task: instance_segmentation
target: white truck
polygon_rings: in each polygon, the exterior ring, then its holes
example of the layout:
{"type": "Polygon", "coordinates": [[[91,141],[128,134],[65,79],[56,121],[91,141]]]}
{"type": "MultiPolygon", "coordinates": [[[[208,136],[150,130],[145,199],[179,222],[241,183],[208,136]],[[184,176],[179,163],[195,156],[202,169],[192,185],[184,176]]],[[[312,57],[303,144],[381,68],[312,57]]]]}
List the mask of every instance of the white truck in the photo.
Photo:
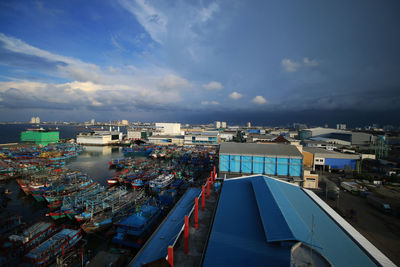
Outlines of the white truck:
{"type": "Polygon", "coordinates": [[[354,182],[341,182],[341,184],[340,184],[342,188],[354,194],[359,194],[360,190],[360,188],[359,184],[358,184],[354,182]]]}

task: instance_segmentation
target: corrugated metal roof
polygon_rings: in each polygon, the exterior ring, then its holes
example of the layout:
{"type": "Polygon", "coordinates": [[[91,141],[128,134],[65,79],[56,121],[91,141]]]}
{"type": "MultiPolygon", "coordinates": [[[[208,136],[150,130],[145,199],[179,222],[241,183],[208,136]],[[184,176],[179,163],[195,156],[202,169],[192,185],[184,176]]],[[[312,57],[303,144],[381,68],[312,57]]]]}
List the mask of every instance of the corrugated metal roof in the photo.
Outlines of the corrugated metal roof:
{"type": "Polygon", "coordinates": [[[145,244],[128,266],[141,266],[146,263],[148,263],[167,256],[168,252],[168,246],[173,244],[184,224],[184,216],[189,214],[194,205],[194,199],[199,196],[201,189],[197,188],[189,188],[181,199],[163,222],[145,244]]]}
{"type": "Polygon", "coordinates": [[[381,253],[372,245],[364,246],[354,232],[346,230],[346,226],[336,213],[327,209],[299,187],[295,185],[264,176],[250,176],[225,180],[221,191],[220,198],[209,240],[209,244],[204,259],[204,266],[254,266],[258,266],[267,264],[271,266],[287,266],[290,262],[290,246],[281,246],[275,242],[268,242],[277,240],[294,239],[307,243],[329,260],[333,266],[374,266],[381,264],[385,266],[394,266],[392,262],[381,253]],[[267,194],[266,198],[262,194],[267,194]]]}
{"type": "Polygon", "coordinates": [[[271,192],[265,182],[264,177],[257,177],[251,180],[253,189],[255,196],[257,204],[267,241],[270,242],[288,240],[296,240],[285,219],[271,192]]]}
{"type": "Polygon", "coordinates": [[[220,154],[226,154],[247,155],[245,154],[254,155],[259,155],[280,156],[297,157],[302,158],[302,155],[296,146],[291,145],[277,144],[265,144],[245,143],[241,143],[227,142],[220,145],[220,154]]]}
{"type": "Polygon", "coordinates": [[[342,153],[334,151],[328,150],[322,148],[310,147],[304,147],[303,150],[307,152],[312,153],[317,157],[328,158],[348,159],[360,159],[360,156],[355,154],[350,154],[342,153]]]}

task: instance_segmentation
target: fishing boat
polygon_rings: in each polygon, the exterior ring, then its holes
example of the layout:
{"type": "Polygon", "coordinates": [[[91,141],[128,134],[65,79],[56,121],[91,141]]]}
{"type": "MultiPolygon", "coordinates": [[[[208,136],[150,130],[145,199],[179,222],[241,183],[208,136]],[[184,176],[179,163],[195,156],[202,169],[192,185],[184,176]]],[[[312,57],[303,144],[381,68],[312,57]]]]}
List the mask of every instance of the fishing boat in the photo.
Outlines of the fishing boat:
{"type": "Polygon", "coordinates": [[[132,209],[134,209],[137,203],[143,200],[144,194],[144,190],[140,191],[134,191],[127,194],[111,207],[96,215],[92,216],[90,220],[81,225],[81,228],[88,234],[94,233],[98,231],[106,229],[112,225],[113,223],[118,221],[130,214],[132,209]]]}
{"type": "Polygon", "coordinates": [[[108,179],[106,180],[108,185],[111,186],[113,186],[119,183],[119,180],[116,178],[110,178],[112,179],[108,179]]]}
{"type": "Polygon", "coordinates": [[[136,179],[132,181],[131,184],[132,188],[136,189],[138,188],[142,188],[144,185],[143,180],[141,179],[136,179]]]}
{"type": "Polygon", "coordinates": [[[161,212],[160,208],[156,206],[147,205],[143,205],[137,212],[121,220],[116,226],[116,230],[117,234],[113,237],[112,242],[118,244],[124,245],[130,247],[136,248],[140,248],[143,243],[145,237],[147,233],[151,231],[155,223],[160,216],[161,212]]]}
{"type": "Polygon", "coordinates": [[[155,190],[164,188],[168,186],[173,182],[174,176],[173,174],[168,174],[170,175],[161,175],[157,178],[153,180],[152,179],[149,183],[150,188],[155,189],[155,190]]]}
{"type": "Polygon", "coordinates": [[[55,260],[57,255],[61,253],[63,254],[70,249],[75,245],[81,240],[82,236],[81,230],[63,229],[33,249],[25,255],[25,259],[29,262],[34,264],[38,266],[44,266],[49,265],[55,260]]]}
{"type": "Polygon", "coordinates": [[[18,234],[10,235],[8,239],[12,243],[12,247],[17,250],[17,254],[23,253],[28,251],[38,245],[46,239],[56,231],[54,223],[48,222],[40,221],[25,229],[22,233],[18,234]]]}

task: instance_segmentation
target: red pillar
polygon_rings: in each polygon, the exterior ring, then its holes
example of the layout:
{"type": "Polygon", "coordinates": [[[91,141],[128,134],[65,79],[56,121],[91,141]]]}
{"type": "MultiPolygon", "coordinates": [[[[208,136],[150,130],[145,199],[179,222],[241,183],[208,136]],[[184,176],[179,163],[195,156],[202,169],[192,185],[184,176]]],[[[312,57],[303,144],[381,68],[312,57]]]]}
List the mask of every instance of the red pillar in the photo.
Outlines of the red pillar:
{"type": "Polygon", "coordinates": [[[204,211],[205,207],[205,187],[203,184],[202,189],[202,211],[204,211]]]}
{"type": "Polygon", "coordinates": [[[187,216],[185,216],[185,222],[184,235],[184,239],[185,243],[184,252],[186,254],[188,254],[189,244],[188,240],[189,236],[189,217],[187,216]]]}
{"type": "Polygon", "coordinates": [[[198,229],[198,197],[196,197],[195,200],[195,229],[198,229]]]}
{"type": "Polygon", "coordinates": [[[213,185],[213,178],[214,176],[212,171],[210,174],[211,185],[213,185]]]}
{"type": "Polygon", "coordinates": [[[214,176],[214,181],[216,177],[216,167],[215,165],[213,170],[214,176]]]}
{"type": "Polygon", "coordinates": [[[168,261],[171,267],[173,267],[173,246],[168,246],[168,261]]]}
{"type": "Polygon", "coordinates": [[[207,199],[209,199],[209,186],[210,184],[209,179],[207,179],[207,199]]]}

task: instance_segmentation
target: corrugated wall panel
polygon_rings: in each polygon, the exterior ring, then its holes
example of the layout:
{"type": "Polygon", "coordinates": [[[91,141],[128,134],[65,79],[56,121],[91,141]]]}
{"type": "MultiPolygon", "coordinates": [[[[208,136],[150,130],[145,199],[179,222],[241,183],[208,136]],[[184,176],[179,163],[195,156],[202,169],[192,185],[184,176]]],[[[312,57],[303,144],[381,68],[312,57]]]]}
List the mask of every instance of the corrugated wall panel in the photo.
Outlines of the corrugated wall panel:
{"type": "Polygon", "coordinates": [[[277,175],[288,176],[289,174],[289,158],[277,158],[277,175]]]}
{"type": "Polygon", "coordinates": [[[302,173],[302,159],[295,159],[291,158],[290,161],[290,167],[289,172],[290,176],[300,177],[302,173]]]}
{"type": "Polygon", "coordinates": [[[229,164],[230,162],[229,155],[220,155],[219,160],[219,171],[224,172],[229,172],[229,164]]]}
{"type": "Polygon", "coordinates": [[[265,174],[270,175],[276,175],[277,171],[276,164],[276,158],[270,157],[265,157],[265,174]]]}
{"type": "Polygon", "coordinates": [[[336,169],[346,169],[346,166],[349,166],[352,170],[356,170],[356,164],[357,160],[349,159],[341,159],[325,158],[325,165],[329,165],[331,168],[336,169]]]}
{"type": "Polygon", "coordinates": [[[251,156],[241,156],[241,169],[242,173],[252,174],[252,165],[253,157],[251,156]]]}
{"type": "Polygon", "coordinates": [[[231,155],[230,158],[230,172],[237,172],[237,173],[241,172],[241,156],[235,155],[231,155]]]}
{"type": "Polygon", "coordinates": [[[265,171],[264,166],[264,157],[258,157],[254,156],[253,159],[253,173],[258,174],[264,174],[265,171]]]}

